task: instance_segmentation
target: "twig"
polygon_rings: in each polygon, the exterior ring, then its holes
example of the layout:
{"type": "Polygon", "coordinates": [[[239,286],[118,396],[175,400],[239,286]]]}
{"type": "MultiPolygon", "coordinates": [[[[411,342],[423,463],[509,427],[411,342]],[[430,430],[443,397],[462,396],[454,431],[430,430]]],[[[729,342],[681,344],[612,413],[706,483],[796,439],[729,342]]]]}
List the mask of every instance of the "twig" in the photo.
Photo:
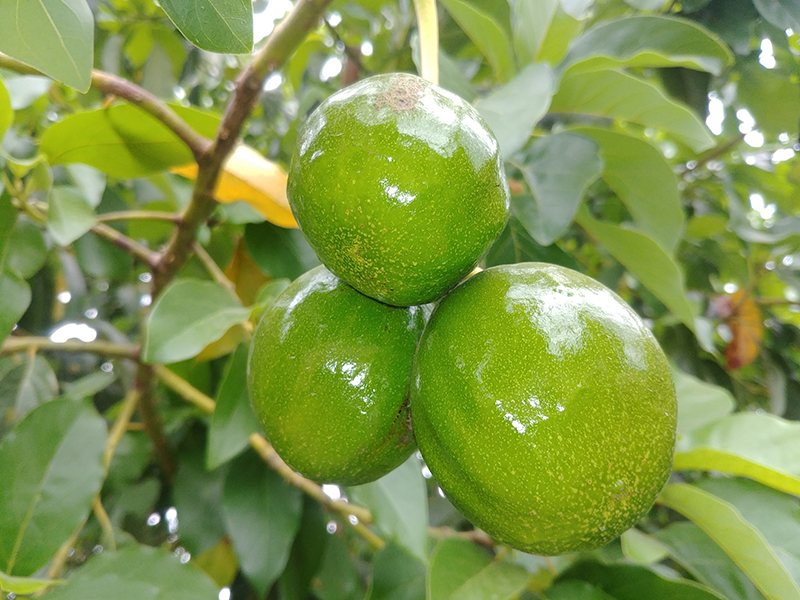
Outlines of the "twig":
{"type": "Polygon", "coordinates": [[[454,537],[466,540],[491,548],[497,546],[497,542],[484,532],[479,530],[462,531],[458,531],[448,527],[429,527],[428,531],[431,536],[439,538],[449,538],[454,537]]]}
{"type": "Polygon", "coordinates": [[[94,498],[92,506],[93,512],[101,527],[103,534],[104,541],[108,546],[111,551],[116,551],[116,543],[112,524],[108,515],[103,506],[99,496],[99,495],[94,498]]]}
{"type": "Polygon", "coordinates": [[[11,336],[0,347],[0,355],[9,354],[25,351],[31,348],[42,350],[73,352],[84,352],[102,355],[113,358],[125,358],[138,361],[139,347],[135,345],[121,344],[100,340],[89,342],[70,340],[63,342],[55,342],[46,337],[24,336],[11,336]]]}
{"type": "Polygon", "coordinates": [[[91,230],[98,235],[111,242],[115,245],[133,256],[152,268],[156,268],[159,264],[160,256],[158,253],[151,250],[113,228],[103,223],[96,223],[91,230]]]}
{"type": "Polygon", "coordinates": [[[193,249],[198,258],[203,264],[212,276],[215,281],[227,289],[234,297],[238,298],[235,286],[227,277],[214,260],[200,243],[196,241],[193,244],[193,249]]]}
{"type": "MultiPolygon", "coordinates": [[[[361,507],[345,502],[331,499],[317,483],[303,477],[290,468],[278,455],[272,446],[262,435],[255,433],[249,437],[250,444],[267,464],[292,485],[300,489],[327,508],[339,514],[349,521],[349,516],[353,515],[362,523],[372,523],[372,517],[369,511],[361,507]]],[[[157,365],[154,369],[157,376],[162,382],[185,399],[210,415],[214,411],[216,404],[214,400],[195,388],[188,382],[165,367],[157,365]]]]}
{"type": "Polygon", "coordinates": [[[684,174],[696,171],[707,164],[709,162],[725,154],[743,141],[745,134],[739,134],[733,138],[724,142],[708,151],[700,157],[697,160],[692,168],[685,166],[679,170],[679,174],[684,174]]]}
{"type": "Polygon", "coordinates": [[[109,212],[97,216],[97,221],[102,223],[115,221],[134,220],[155,220],[176,223],[180,221],[180,214],[161,211],[143,211],[127,211],[109,212]]]}
{"type": "MultiPolygon", "coordinates": [[[[211,141],[202,136],[193,129],[173,110],[165,103],[144,89],[126,80],[111,74],[93,69],[91,79],[91,86],[107,94],[122,98],[130,102],[156,118],[176,134],[189,148],[196,158],[203,154],[211,145],[211,141]]],[[[0,54],[0,67],[24,75],[44,75],[40,72],[4,54],[0,54]]]]}
{"type": "Polygon", "coordinates": [[[125,433],[135,410],[138,404],[141,393],[138,389],[134,387],[128,393],[123,401],[121,410],[110,431],[103,459],[103,463],[106,471],[108,471],[115,452],[117,447],[125,433]]]}
{"type": "Polygon", "coordinates": [[[346,55],[356,66],[361,73],[370,73],[364,66],[360,58],[360,52],[348,45],[340,35],[336,27],[331,24],[327,18],[323,18],[323,22],[328,30],[335,39],[343,45],[346,55]]]}
{"type": "Polygon", "coordinates": [[[176,471],[176,463],[170,443],[163,430],[162,424],[157,411],[152,393],[154,376],[154,370],[152,366],[139,363],[137,369],[134,384],[140,391],[138,406],[145,430],[152,441],[156,455],[169,481],[173,481],[176,471]]]}

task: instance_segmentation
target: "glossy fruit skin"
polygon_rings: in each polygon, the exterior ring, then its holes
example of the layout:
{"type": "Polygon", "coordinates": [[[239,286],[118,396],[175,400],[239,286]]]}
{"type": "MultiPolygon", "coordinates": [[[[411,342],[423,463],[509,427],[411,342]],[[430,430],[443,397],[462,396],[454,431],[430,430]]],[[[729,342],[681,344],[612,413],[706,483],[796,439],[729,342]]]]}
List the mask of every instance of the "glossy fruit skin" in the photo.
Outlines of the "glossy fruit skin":
{"type": "Polygon", "coordinates": [[[421,305],[439,298],[468,274],[503,230],[508,219],[509,190],[497,142],[478,112],[462,99],[413,75],[397,73],[373,76],[333,94],[316,109],[302,128],[288,174],[288,198],[298,223],[322,262],[335,274],[366,295],[395,306],[421,305]]]}
{"type": "Polygon", "coordinates": [[[559,266],[535,263],[493,267],[470,278],[439,303],[418,346],[411,399],[412,417],[420,451],[445,493],[469,520],[495,538],[523,551],[544,555],[555,555],[602,546],[636,523],[649,510],[670,474],[675,440],[677,408],[674,387],[665,357],[654,337],[634,311],[615,294],[589,277],[559,266]]]}
{"type": "Polygon", "coordinates": [[[425,321],[424,310],[418,307],[396,308],[379,303],[359,293],[321,266],[306,273],[289,286],[265,312],[254,334],[248,366],[248,381],[251,403],[267,437],[283,460],[302,475],[319,482],[357,485],[377,479],[403,462],[416,447],[411,427],[408,400],[413,355],[425,321]]]}

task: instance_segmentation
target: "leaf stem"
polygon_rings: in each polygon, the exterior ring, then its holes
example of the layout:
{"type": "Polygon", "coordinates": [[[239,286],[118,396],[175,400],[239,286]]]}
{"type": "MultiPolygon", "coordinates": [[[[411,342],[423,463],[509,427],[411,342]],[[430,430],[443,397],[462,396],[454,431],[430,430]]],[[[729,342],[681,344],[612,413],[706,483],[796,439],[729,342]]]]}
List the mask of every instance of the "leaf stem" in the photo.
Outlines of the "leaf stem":
{"type": "Polygon", "coordinates": [[[227,277],[222,270],[206,250],[198,241],[193,242],[193,249],[198,258],[203,264],[214,279],[218,283],[229,291],[234,297],[238,299],[235,286],[227,277]]]}
{"type": "Polygon", "coordinates": [[[106,544],[111,551],[116,551],[116,543],[114,535],[113,526],[108,515],[103,506],[99,495],[94,498],[92,505],[93,512],[101,527],[103,533],[102,535],[106,544]]]}
{"type": "Polygon", "coordinates": [[[427,80],[438,85],[439,81],[439,69],[438,58],[439,46],[437,9],[435,0],[414,0],[414,4],[420,41],[420,75],[427,80]]]}
{"type": "Polygon", "coordinates": [[[97,220],[102,223],[115,221],[134,220],[155,220],[176,223],[180,222],[180,215],[176,213],[165,212],[161,211],[126,211],[110,212],[98,215],[97,220]]]}
{"type": "Polygon", "coordinates": [[[124,358],[137,361],[139,353],[139,347],[135,345],[114,343],[103,340],[88,342],[73,340],[62,342],[55,342],[46,337],[26,336],[10,336],[0,347],[0,355],[9,354],[25,351],[34,348],[41,350],[47,350],[71,352],[84,352],[97,354],[115,358],[124,358]]]}

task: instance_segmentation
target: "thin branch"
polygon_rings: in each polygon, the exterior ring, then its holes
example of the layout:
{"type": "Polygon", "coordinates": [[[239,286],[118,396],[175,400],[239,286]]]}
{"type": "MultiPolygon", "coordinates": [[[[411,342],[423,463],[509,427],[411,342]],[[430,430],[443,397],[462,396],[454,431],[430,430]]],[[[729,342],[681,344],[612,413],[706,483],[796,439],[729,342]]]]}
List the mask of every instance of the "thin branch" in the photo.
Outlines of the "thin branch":
{"type": "Polygon", "coordinates": [[[160,260],[160,255],[111,227],[103,223],[98,223],[93,226],[91,230],[98,235],[111,242],[118,247],[127,252],[145,264],[152,268],[156,268],[160,260]]]}
{"type": "Polygon", "coordinates": [[[103,506],[99,495],[94,498],[92,505],[93,512],[101,527],[103,533],[102,538],[111,551],[116,551],[116,544],[113,527],[109,517],[103,506]]]}
{"type": "Polygon", "coordinates": [[[679,170],[679,174],[684,174],[696,171],[707,164],[709,162],[727,153],[743,141],[745,134],[740,134],[709,150],[695,161],[695,164],[690,168],[686,166],[679,170]]]}
{"type": "Polygon", "coordinates": [[[354,48],[347,44],[338,32],[335,26],[332,25],[327,18],[323,18],[323,21],[326,27],[336,41],[341,43],[347,56],[356,66],[361,73],[369,74],[369,71],[363,64],[360,57],[360,52],[358,48],[354,48]]]}
{"type": "Polygon", "coordinates": [[[490,548],[497,546],[497,542],[486,533],[480,530],[460,531],[455,530],[449,527],[429,527],[428,532],[432,537],[443,538],[449,538],[454,537],[470,541],[490,548]]]}
{"type": "Polygon", "coordinates": [[[106,471],[108,471],[115,452],[117,447],[125,433],[138,404],[141,393],[138,389],[134,387],[127,394],[122,403],[122,408],[110,431],[103,459],[103,463],[106,471]]]}
{"type": "Polygon", "coordinates": [[[105,213],[97,216],[97,221],[102,223],[115,221],[136,220],[150,220],[165,221],[175,223],[180,222],[180,214],[161,211],[143,211],[122,211],[105,213]]]}
{"type": "Polygon", "coordinates": [[[202,263],[217,283],[226,288],[234,297],[238,298],[235,285],[227,277],[222,270],[206,250],[198,241],[193,242],[193,249],[198,258],[202,263]]]}
{"type": "MultiPolygon", "coordinates": [[[[249,437],[250,444],[267,464],[293,486],[297,487],[327,508],[348,520],[351,515],[355,516],[361,523],[372,523],[372,517],[369,511],[361,507],[346,502],[334,500],[327,496],[318,484],[299,475],[280,458],[272,446],[262,435],[255,433],[249,437]]],[[[154,372],[162,382],[185,399],[210,415],[214,411],[216,404],[214,400],[195,388],[188,382],[165,367],[157,365],[154,372]]]]}
{"type": "MultiPolygon", "coordinates": [[[[202,155],[211,146],[211,141],[199,134],[193,129],[172,109],[168,105],[146,90],[126,80],[114,75],[93,69],[91,79],[91,86],[107,94],[122,98],[130,102],[156,118],[176,134],[189,148],[196,158],[202,155]]],[[[0,67],[24,75],[44,75],[40,72],[15,59],[0,53],[0,67]]]]}
{"type": "Polygon", "coordinates": [[[63,342],[55,342],[46,337],[22,336],[10,336],[0,347],[0,355],[20,352],[35,348],[41,350],[46,350],[72,352],[84,352],[102,355],[113,358],[124,358],[138,361],[139,347],[135,345],[114,343],[103,340],[98,340],[90,342],[84,342],[76,340],[70,340],[63,342]]]}
{"type": "Polygon", "coordinates": [[[176,461],[169,441],[165,434],[152,394],[155,372],[153,366],[140,363],[137,368],[134,384],[140,391],[138,406],[145,430],[153,443],[155,453],[169,481],[173,481],[177,468],[176,461]]]}

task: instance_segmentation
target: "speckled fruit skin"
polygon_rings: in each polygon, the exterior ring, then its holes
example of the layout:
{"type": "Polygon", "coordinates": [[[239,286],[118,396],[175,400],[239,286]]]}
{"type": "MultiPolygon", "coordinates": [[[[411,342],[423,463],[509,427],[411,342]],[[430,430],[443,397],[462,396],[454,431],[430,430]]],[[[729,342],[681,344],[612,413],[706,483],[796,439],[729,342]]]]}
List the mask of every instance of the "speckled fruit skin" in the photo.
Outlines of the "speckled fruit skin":
{"type": "Polygon", "coordinates": [[[411,406],[417,442],[428,466],[451,501],[477,526],[499,540],[524,551],[544,555],[555,555],[602,546],[636,523],[652,505],[670,473],[675,440],[677,407],[674,388],[665,356],[654,337],[633,310],[613,292],[591,278],[558,266],[534,262],[492,268],[473,276],[444,299],[435,310],[421,340],[416,360],[411,406]]]}
{"type": "Polygon", "coordinates": [[[254,334],[248,366],[248,382],[251,401],[266,436],[278,453],[293,469],[318,482],[357,485],[377,479],[403,462],[416,447],[411,428],[408,401],[413,355],[425,320],[422,308],[395,308],[377,302],[359,293],[320,266],[304,274],[285,290],[264,314],[254,334]]]}
{"type": "Polygon", "coordinates": [[[318,107],[302,128],[288,174],[288,196],[295,217],[322,262],[335,274],[366,295],[394,306],[422,305],[439,298],[470,272],[503,230],[508,219],[509,191],[497,142],[478,112],[462,99],[413,75],[399,73],[373,76],[333,94],[318,107]]]}

